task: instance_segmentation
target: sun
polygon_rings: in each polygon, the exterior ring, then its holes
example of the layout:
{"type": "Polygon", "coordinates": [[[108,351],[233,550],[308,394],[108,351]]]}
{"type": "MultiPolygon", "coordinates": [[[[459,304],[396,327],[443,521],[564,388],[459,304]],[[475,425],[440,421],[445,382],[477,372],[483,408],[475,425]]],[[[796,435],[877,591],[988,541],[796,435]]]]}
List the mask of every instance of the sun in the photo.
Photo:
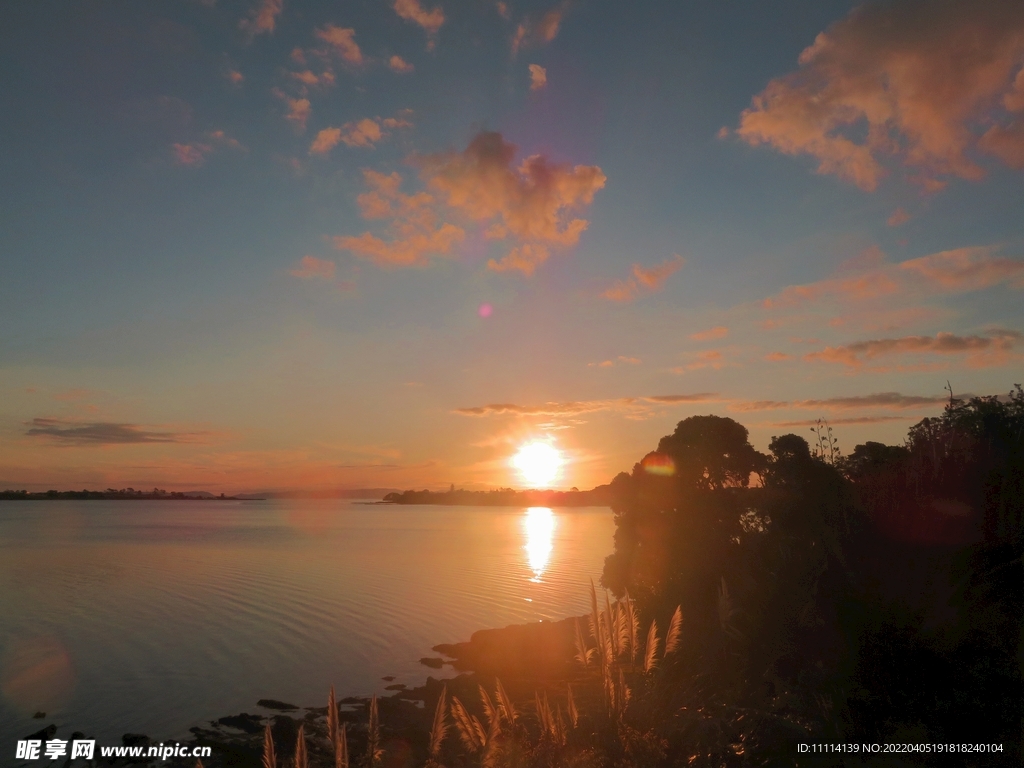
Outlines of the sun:
{"type": "Polygon", "coordinates": [[[521,446],[519,450],[512,459],[513,466],[517,469],[524,480],[532,487],[536,488],[547,487],[558,476],[564,461],[561,452],[548,443],[536,441],[521,446]]]}

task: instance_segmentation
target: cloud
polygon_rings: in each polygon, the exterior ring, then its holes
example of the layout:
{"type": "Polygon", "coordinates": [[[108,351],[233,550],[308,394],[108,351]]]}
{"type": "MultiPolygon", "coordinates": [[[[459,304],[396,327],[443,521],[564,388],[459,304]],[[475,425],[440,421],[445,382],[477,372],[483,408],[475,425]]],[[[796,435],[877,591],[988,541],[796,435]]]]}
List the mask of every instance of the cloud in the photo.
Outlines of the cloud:
{"type": "MultiPolygon", "coordinates": [[[[496,133],[480,133],[463,152],[451,152],[412,158],[428,191],[408,195],[400,192],[401,177],[394,173],[389,176],[366,170],[363,177],[370,189],[356,198],[365,219],[389,219],[395,239],[389,243],[368,231],[357,237],[335,237],[336,246],[386,265],[426,265],[431,254],[448,255],[453,246],[464,239],[463,227],[452,223],[438,224],[442,219],[452,217],[480,224],[488,240],[503,241],[510,250],[501,258],[488,260],[489,268],[496,271],[518,271],[528,276],[558,248],[574,246],[589,222],[575,215],[591,203],[594,195],[606,182],[599,167],[558,165],[539,155],[529,156],[516,167],[512,166],[516,148],[496,133]]],[[[404,119],[392,118],[381,122],[383,127],[409,125],[404,119]]]]}
{"type": "Polygon", "coordinates": [[[788,155],[810,155],[818,161],[818,173],[836,175],[870,192],[886,173],[885,161],[891,158],[914,170],[926,191],[940,189],[945,183],[940,177],[981,178],[985,173],[969,156],[975,146],[1014,166],[1024,152],[1024,129],[1019,121],[1003,128],[1004,116],[1024,108],[1020,70],[1024,49],[1024,4],[1013,2],[930,2],[926,0],[906,0],[859,7],[820,35],[799,56],[799,70],[771,81],[742,114],[736,134],[751,145],[766,144],[788,155]],[[981,142],[976,127],[996,121],[981,142]]]}
{"type": "Polygon", "coordinates": [[[590,205],[596,192],[604,187],[606,178],[599,167],[557,164],[540,155],[529,156],[517,167],[511,167],[517,147],[505,141],[500,133],[482,132],[475,137],[464,152],[429,155],[420,160],[422,175],[428,186],[440,194],[445,203],[478,222],[499,222],[508,233],[522,240],[564,246],[575,245],[588,224],[587,220],[572,217],[572,213],[590,205]]]}
{"type": "Polygon", "coordinates": [[[546,12],[537,22],[528,18],[518,25],[511,44],[512,55],[515,56],[523,48],[552,42],[558,34],[565,12],[565,4],[546,12]]]}
{"type": "Polygon", "coordinates": [[[434,207],[434,198],[425,191],[410,196],[399,191],[403,179],[396,173],[385,175],[367,168],[363,173],[365,183],[370,189],[356,198],[364,219],[390,219],[390,226],[394,238],[388,242],[366,231],[357,237],[343,236],[333,238],[334,247],[340,250],[347,250],[359,258],[370,260],[382,266],[426,266],[432,256],[449,256],[455,244],[464,240],[465,234],[461,228],[447,222],[439,223],[434,207]]]}
{"type": "Polygon", "coordinates": [[[809,284],[790,286],[763,301],[764,309],[789,308],[827,298],[861,301],[897,294],[919,293],[928,294],[957,293],[980,290],[1002,284],[1018,289],[1024,288],[1024,260],[995,256],[996,248],[992,246],[974,246],[940,252],[894,264],[885,263],[883,254],[874,247],[866,252],[869,256],[847,265],[847,270],[860,270],[855,274],[835,277],[809,284]]]}
{"type": "Polygon", "coordinates": [[[262,0],[259,6],[252,10],[248,18],[242,20],[239,24],[239,28],[247,32],[250,38],[260,34],[273,32],[276,25],[276,19],[283,9],[283,0],[262,0]]]}
{"type": "Polygon", "coordinates": [[[774,352],[767,354],[764,358],[765,360],[771,362],[776,362],[788,360],[792,358],[792,356],[786,353],[780,352],[774,352]]]}
{"type": "Polygon", "coordinates": [[[897,267],[904,273],[923,278],[933,289],[945,292],[963,292],[979,290],[1004,283],[1015,289],[1024,289],[1024,260],[994,257],[992,247],[972,247],[945,251],[902,262],[897,267]]]}
{"type": "Polygon", "coordinates": [[[909,221],[911,217],[903,208],[899,207],[888,217],[887,222],[888,226],[893,227],[897,227],[909,221]]]}
{"type": "Polygon", "coordinates": [[[730,410],[739,411],[753,411],[787,409],[818,410],[853,410],[867,408],[886,408],[894,410],[903,410],[925,408],[933,408],[948,401],[948,395],[921,396],[900,394],[896,392],[885,392],[859,396],[842,396],[823,399],[812,399],[793,401],[735,401],[730,404],[730,410]]]}
{"type": "Polygon", "coordinates": [[[434,8],[428,12],[422,6],[418,0],[394,0],[393,7],[398,16],[405,20],[419,25],[430,35],[435,35],[445,20],[444,12],[440,6],[434,8]]]}
{"type": "Polygon", "coordinates": [[[647,269],[638,264],[633,264],[630,278],[617,282],[600,294],[601,297],[612,301],[627,302],[632,300],[643,291],[658,291],[667,279],[685,264],[685,259],[677,253],[673,258],[647,269]]]}
{"type": "Polygon", "coordinates": [[[388,137],[390,130],[401,128],[412,127],[412,123],[406,120],[398,118],[377,118],[367,118],[347,123],[339,128],[331,127],[319,131],[310,147],[309,154],[325,154],[338,144],[343,142],[347,147],[372,149],[383,139],[388,137]]]}
{"type": "Polygon", "coordinates": [[[697,341],[705,341],[723,338],[728,335],[729,329],[723,326],[717,326],[707,330],[691,334],[690,338],[697,341]]]}
{"type": "Polygon", "coordinates": [[[407,62],[401,57],[397,55],[392,55],[388,61],[388,65],[392,71],[401,74],[407,74],[413,72],[415,68],[412,64],[407,62]]]}
{"type": "Polygon", "coordinates": [[[180,144],[182,143],[175,143],[171,145],[176,164],[192,167],[198,167],[203,165],[208,155],[213,152],[213,147],[208,144],[198,143],[180,144]]]}
{"type": "Polygon", "coordinates": [[[341,28],[329,22],[324,28],[315,30],[315,36],[332,47],[334,51],[344,61],[353,65],[361,65],[365,62],[360,48],[354,39],[355,31],[351,28],[341,28]]]}
{"type": "Polygon", "coordinates": [[[271,92],[276,97],[284,101],[288,108],[285,118],[295,124],[300,131],[304,131],[308,120],[311,114],[311,105],[308,99],[302,98],[298,99],[294,99],[290,97],[278,88],[274,88],[271,92]]]}
{"type": "MultiPolygon", "coordinates": [[[[907,421],[914,417],[891,415],[878,415],[876,416],[844,417],[829,419],[828,421],[830,425],[845,425],[874,424],[898,421],[907,421]]],[[[789,428],[796,427],[816,427],[819,421],[815,419],[808,419],[806,420],[779,422],[774,422],[770,426],[789,428]]]]}
{"type": "Polygon", "coordinates": [[[617,358],[605,360],[599,363],[588,363],[588,367],[609,368],[622,364],[631,365],[638,365],[642,362],[639,358],[619,355],[617,358]]]}
{"type": "Polygon", "coordinates": [[[324,260],[308,255],[302,257],[298,267],[289,271],[290,275],[303,279],[319,279],[331,281],[334,278],[336,266],[334,262],[329,260],[324,260]]]}
{"type": "Polygon", "coordinates": [[[545,68],[536,64],[530,64],[528,67],[531,81],[530,90],[533,91],[543,89],[547,84],[547,72],[545,68]]]}
{"type": "Polygon", "coordinates": [[[242,74],[236,70],[229,70],[225,76],[228,81],[233,85],[241,85],[245,78],[242,74]]]}
{"type": "Polygon", "coordinates": [[[335,75],[329,70],[325,70],[319,76],[308,69],[300,72],[291,72],[290,77],[299,82],[304,86],[324,86],[326,87],[333,86],[335,82],[335,75]]]}
{"type": "Polygon", "coordinates": [[[241,152],[248,152],[247,148],[234,138],[228,135],[222,130],[214,130],[208,134],[208,138],[213,142],[222,146],[241,152]]]}
{"type": "Polygon", "coordinates": [[[29,436],[49,438],[62,445],[69,446],[94,446],[124,444],[194,442],[203,433],[157,432],[144,430],[141,426],[133,424],[100,422],[86,423],[64,421],[47,418],[36,418],[29,422],[30,428],[24,433],[29,436]]]}
{"type": "Polygon", "coordinates": [[[637,398],[632,397],[602,400],[549,402],[537,405],[523,405],[512,403],[494,403],[481,406],[455,409],[455,413],[468,416],[481,417],[498,415],[539,416],[555,417],[560,416],[572,416],[595,412],[612,411],[624,411],[628,412],[646,409],[645,404],[668,405],[714,401],[718,400],[717,393],[696,393],[690,394],[650,396],[637,398]]]}
{"type": "Polygon", "coordinates": [[[1020,357],[1010,351],[1024,339],[1024,334],[1012,330],[996,329],[986,335],[958,336],[952,333],[940,333],[935,336],[911,336],[895,338],[869,340],[833,347],[827,347],[823,350],[805,355],[804,359],[843,364],[852,368],[860,368],[865,361],[887,356],[927,354],[955,355],[968,354],[967,362],[970,367],[977,368],[1003,365],[1020,357]]]}

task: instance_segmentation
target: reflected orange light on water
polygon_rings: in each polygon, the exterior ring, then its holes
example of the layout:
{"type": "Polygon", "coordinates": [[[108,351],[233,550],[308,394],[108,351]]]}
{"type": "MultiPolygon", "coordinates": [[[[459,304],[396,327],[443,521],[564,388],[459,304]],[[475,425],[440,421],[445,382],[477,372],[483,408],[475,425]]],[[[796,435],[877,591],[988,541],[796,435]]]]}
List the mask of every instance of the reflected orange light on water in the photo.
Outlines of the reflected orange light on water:
{"type": "Polygon", "coordinates": [[[553,547],[553,535],[556,525],[556,519],[551,509],[542,507],[533,507],[526,510],[523,525],[526,541],[524,548],[527,554],[528,563],[535,576],[530,581],[538,582],[547,567],[553,547]]]}

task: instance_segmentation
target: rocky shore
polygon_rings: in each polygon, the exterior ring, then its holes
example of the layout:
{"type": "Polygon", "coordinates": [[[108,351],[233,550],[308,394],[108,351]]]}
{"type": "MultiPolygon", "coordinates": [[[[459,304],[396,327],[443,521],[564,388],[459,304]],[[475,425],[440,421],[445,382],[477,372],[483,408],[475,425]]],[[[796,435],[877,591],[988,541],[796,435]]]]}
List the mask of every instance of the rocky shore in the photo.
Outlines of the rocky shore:
{"type": "MultiPolygon", "coordinates": [[[[446,680],[428,676],[424,685],[411,688],[389,676],[384,678],[390,695],[378,698],[380,725],[389,767],[419,768],[426,759],[427,741],[435,704],[443,689],[475,709],[481,685],[493,691],[495,679],[499,677],[516,706],[528,711],[537,691],[546,692],[553,702],[564,696],[566,682],[576,680],[573,664],[573,618],[555,622],[542,622],[476,631],[467,642],[436,645],[432,650],[440,656],[420,659],[426,666],[441,669],[447,666],[460,673],[446,680]]],[[[190,729],[192,736],[188,746],[211,746],[212,756],[203,760],[204,768],[260,768],[265,725],[270,725],[281,766],[293,756],[299,725],[304,727],[311,766],[334,764],[327,733],[327,706],[302,706],[269,698],[256,701],[253,711],[230,715],[190,729]]],[[[369,697],[347,697],[339,699],[339,721],[346,724],[351,755],[360,755],[366,748],[369,697]]],[[[196,760],[123,759],[96,761],[95,765],[124,766],[133,765],[194,766],[196,760]]],[[[148,746],[159,742],[141,734],[124,734],[124,746],[148,746]]],[[[51,725],[27,738],[55,738],[56,727],[51,725]]],[[[326,702],[331,681],[325,681],[322,699],[326,702]]],[[[81,759],[67,765],[83,765],[81,759]]],[[[89,738],[78,733],[74,738],[89,738]]]]}

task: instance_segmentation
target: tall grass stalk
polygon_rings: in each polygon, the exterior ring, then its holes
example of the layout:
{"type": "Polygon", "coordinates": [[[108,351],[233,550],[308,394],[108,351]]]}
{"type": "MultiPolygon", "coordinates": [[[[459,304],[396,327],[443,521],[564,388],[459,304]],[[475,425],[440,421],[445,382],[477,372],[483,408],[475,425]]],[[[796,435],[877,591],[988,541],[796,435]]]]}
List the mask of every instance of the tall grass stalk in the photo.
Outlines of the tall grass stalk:
{"type": "Polygon", "coordinates": [[[277,762],[271,728],[269,722],[265,725],[262,761],[262,768],[277,768],[277,762]]]}

